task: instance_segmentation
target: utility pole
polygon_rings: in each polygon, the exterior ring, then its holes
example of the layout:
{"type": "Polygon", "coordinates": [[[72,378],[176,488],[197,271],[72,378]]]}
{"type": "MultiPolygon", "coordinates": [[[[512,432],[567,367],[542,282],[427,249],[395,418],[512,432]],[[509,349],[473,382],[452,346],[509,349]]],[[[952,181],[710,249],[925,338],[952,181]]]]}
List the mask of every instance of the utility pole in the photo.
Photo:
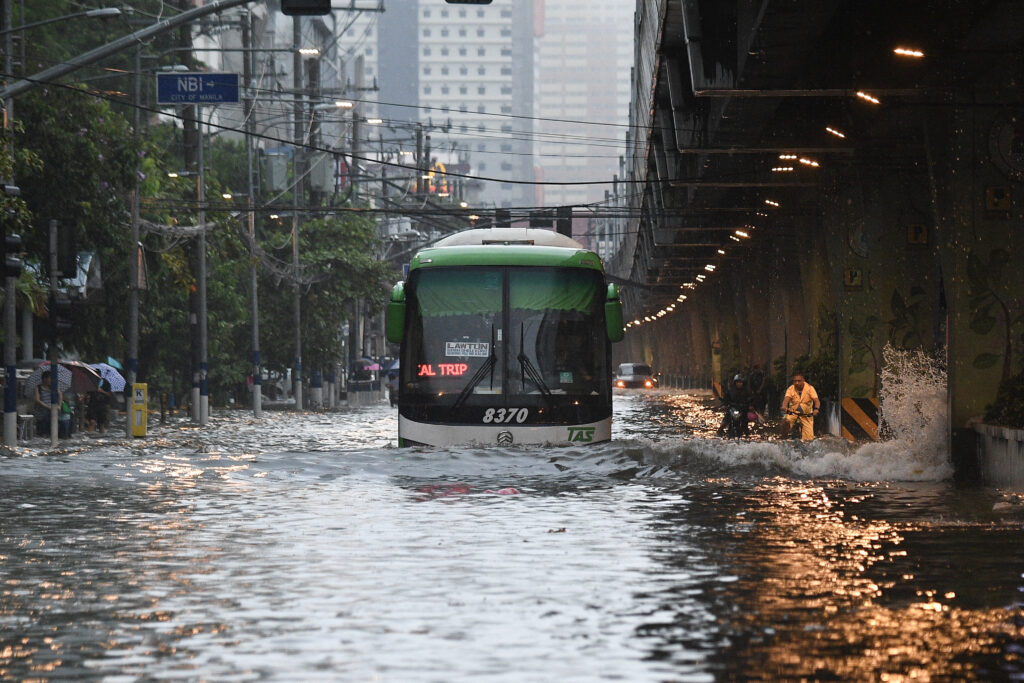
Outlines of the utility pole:
{"type": "Polygon", "coordinates": [[[207,425],[209,413],[209,395],[207,346],[208,342],[207,313],[206,235],[205,222],[204,152],[202,110],[197,104],[196,108],[198,129],[198,173],[197,177],[198,187],[197,192],[198,200],[199,246],[198,244],[199,278],[198,291],[199,299],[199,422],[201,426],[207,425]]]}
{"type": "MultiPolygon", "coordinates": [[[[130,392],[137,378],[138,365],[139,261],[140,257],[139,220],[140,207],[139,196],[140,191],[139,166],[137,161],[135,186],[131,195],[131,234],[129,264],[129,326],[128,339],[129,345],[127,363],[127,387],[130,392]]],[[[135,46],[135,60],[134,93],[135,105],[133,113],[133,141],[137,144],[140,135],[141,109],[141,42],[135,46]]],[[[130,438],[132,434],[132,414],[129,406],[126,424],[126,436],[130,438]]]]}
{"type": "MultiPolygon", "coordinates": [[[[16,278],[5,275],[4,328],[4,355],[5,377],[3,435],[4,445],[11,447],[17,444],[17,390],[16,367],[17,319],[15,303],[16,289],[16,278]]],[[[13,73],[12,44],[12,33],[8,31],[4,35],[4,73],[9,75],[13,73]]],[[[9,0],[0,0],[2,4],[2,18],[5,31],[12,26],[12,10],[9,0]]],[[[3,113],[3,124],[6,129],[13,116],[13,99],[9,98],[1,104],[6,105],[3,113]]],[[[6,184],[11,179],[5,178],[1,180],[6,184]]]]}
{"type": "MultiPolygon", "coordinates": [[[[300,160],[302,156],[303,134],[303,103],[302,94],[303,78],[302,57],[296,49],[293,60],[294,120],[293,193],[292,239],[293,281],[293,308],[294,348],[295,352],[293,386],[296,412],[302,409],[302,376],[301,293],[299,279],[299,245],[298,241],[300,197],[304,197],[303,184],[303,165],[300,160]]],[[[301,45],[301,16],[293,16],[293,45],[297,46],[301,45]]]]}
{"type": "Polygon", "coordinates": [[[243,24],[242,33],[243,45],[246,49],[243,59],[243,77],[246,90],[245,109],[247,166],[247,188],[248,226],[249,236],[253,249],[250,259],[251,298],[252,314],[252,375],[253,379],[252,398],[254,417],[262,418],[262,377],[259,342],[258,276],[255,246],[256,242],[254,201],[255,189],[253,165],[253,117],[254,99],[252,93],[252,53],[250,52],[254,19],[248,11],[243,24]]]}

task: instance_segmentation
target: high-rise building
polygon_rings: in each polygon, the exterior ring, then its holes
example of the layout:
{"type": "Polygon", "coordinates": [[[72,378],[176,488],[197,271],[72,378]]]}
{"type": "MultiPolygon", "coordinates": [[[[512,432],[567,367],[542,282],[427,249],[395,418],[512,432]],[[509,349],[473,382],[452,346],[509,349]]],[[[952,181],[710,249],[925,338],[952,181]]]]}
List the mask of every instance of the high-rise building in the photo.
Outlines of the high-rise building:
{"type": "Polygon", "coordinates": [[[434,0],[421,0],[418,4],[417,46],[419,119],[431,137],[431,156],[442,162],[460,163],[475,175],[491,179],[474,182],[476,203],[500,207],[531,206],[534,200],[532,146],[534,28],[533,3],[522,0],[496,0],[488,5],[445,4],[434,0]]]}
{"type": "MultiPolygon", "coordinates": [[[[630,73],[633,61],[633,37],[632,22],[634,3],[628,0],[544,0],[535,21],[543,30],[536,43],[536,161],[544,182],[610,181],[619,170],[619,156],[625,154],[625,135],[630,99],[630,73]]],[[[539,185],[537,200],[540,205],[577,205],[601,201],[610,185],[539,185]]]]}

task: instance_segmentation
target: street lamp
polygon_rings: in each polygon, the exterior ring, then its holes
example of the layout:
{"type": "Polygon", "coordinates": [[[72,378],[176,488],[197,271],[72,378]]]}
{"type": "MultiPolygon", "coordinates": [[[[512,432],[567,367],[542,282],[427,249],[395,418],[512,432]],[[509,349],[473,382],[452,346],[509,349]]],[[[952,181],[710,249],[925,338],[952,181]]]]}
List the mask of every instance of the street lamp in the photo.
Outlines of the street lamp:
{"type": "Polygon", "coordinates": [[[122,9],[112,7],[93,9],[64,15],[30,23],[0,31],[0,35],[4,35],[50,24],[74,18],[84,17],[91,18],[107,18],[122,15],[122,9]]]}

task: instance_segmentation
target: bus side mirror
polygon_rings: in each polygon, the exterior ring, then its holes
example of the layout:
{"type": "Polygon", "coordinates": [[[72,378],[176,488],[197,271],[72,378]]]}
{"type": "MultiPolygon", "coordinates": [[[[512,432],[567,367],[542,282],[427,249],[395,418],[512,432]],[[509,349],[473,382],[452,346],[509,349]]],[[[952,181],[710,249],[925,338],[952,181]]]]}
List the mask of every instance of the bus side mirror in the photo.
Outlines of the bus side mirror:
{"type": "Polygon", "coordinates": [[[397,282],[392,290],[391,297],[387,307],[386,316],[385,334],[388,341],[392,343],[400,343],[404,336],[406,305],[404,290],[404,282],[397,282]]]}
{"type": "Polygon", "coordinates": [[[624,337],[623,315],[622,304],[619,298],[619,293],[617,285],[613,284],[608,284],[605,306],[606,330],[608,338],[611,342],[620,342],[624,337]]]}

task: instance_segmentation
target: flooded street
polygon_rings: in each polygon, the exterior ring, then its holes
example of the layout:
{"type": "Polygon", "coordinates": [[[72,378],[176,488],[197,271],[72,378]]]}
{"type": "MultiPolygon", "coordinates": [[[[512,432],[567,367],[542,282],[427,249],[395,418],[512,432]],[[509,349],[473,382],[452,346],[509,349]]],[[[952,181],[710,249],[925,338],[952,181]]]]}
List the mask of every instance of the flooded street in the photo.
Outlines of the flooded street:
{"type": "Polygon", "coordinates": [[[1001,680],[1021,677],[1024,646],[1024,505],[1009,492],[954,487],[945,459],[889,443],[855,449],[827,438],[810,445],[772,441],[726,442],[705,436],[720,419],[699,400],[664,392],[615,396],[614,442],[590,447],[487,449],[395,449],[396,412],[385,404],[334,414],[269,413],[259,422],[243,411],[216,413],[205,431],[183,422],[156,428],[147,440],[85,439],[51,454],[35,452],[0,459],[0,678],[7,680],[283,680],[477,681],[823,679],[860,680],[1001,680]]]}

